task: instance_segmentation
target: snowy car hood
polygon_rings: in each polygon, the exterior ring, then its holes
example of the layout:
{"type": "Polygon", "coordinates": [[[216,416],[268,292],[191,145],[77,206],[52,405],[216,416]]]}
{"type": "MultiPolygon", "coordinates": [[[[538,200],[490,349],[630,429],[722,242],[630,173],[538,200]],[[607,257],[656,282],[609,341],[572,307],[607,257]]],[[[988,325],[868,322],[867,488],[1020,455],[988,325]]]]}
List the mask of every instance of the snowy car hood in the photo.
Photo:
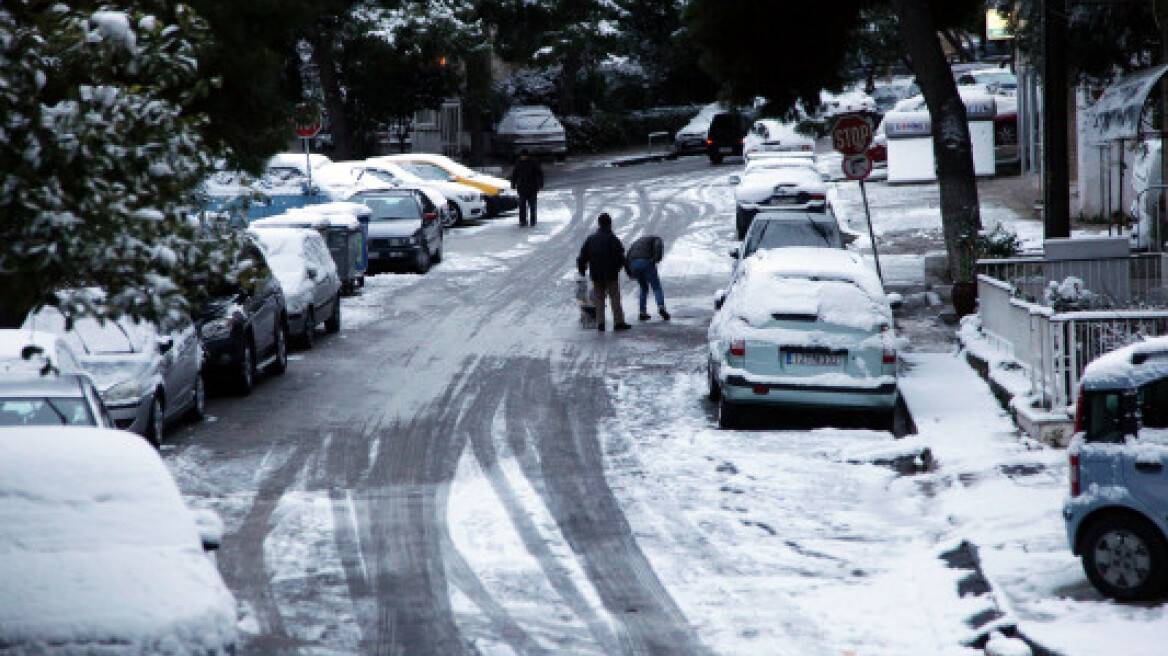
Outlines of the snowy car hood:
{"type": "Polygon", "coordinates": [[[209,558],[196,547],[185,549],[120,548],[115,550],[5,551],[1,556],[5,564],[0,570],[0,587],[21,603],[0,604],[0,633],[5,651],[12,649],[19,654],[24,647],[37,654],[36,648],[50,644],[49,653],[139,653],[196,654],[217,653],[236,640],[236,603],[209,558]],[[111,645],[124,646],[122,650],[110,649],[111,645]]]}
{"type": "Polygon", "coordinates": [[[118,355],[89,355],[79,357],[80,362],[93,379],[96,387],[103,392],[115,385],[126,381],[144,378],[153,374],[157,369],[159,357],[156,352],[149,353],[118,355]]]}

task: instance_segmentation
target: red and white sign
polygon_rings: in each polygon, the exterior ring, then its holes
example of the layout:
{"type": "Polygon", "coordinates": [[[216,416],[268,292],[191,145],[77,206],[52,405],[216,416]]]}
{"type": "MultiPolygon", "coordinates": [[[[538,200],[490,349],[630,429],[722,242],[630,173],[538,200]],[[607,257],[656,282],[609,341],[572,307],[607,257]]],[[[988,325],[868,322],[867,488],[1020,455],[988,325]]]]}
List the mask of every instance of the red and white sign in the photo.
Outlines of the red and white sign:
{"type": "Polygon", "coordinates": [[[845,177],[851,180],[862,180],[867,178],[871,173],[873,166],[873,160],[866,154],[860,154],[858,155],[848,155],[843,158],[842,163],[842,169],[845,177]]]}
{"type": "Polygon", "coordinates": [[[300,138],[310,138],[316,136],[320,131],[322,127],[318,121],[317,123],[307,124],[297,124],[296,129],[297,133],[300,138]]]}
{"type": "Polygon", "coordinates": [[[873,128],[871,120],[867,116],[860,114],[845,114],[838,118],[832,128],[831,133],[833,148],[844,155],[859,155],[865,153],[873,138],[873,128]]]}

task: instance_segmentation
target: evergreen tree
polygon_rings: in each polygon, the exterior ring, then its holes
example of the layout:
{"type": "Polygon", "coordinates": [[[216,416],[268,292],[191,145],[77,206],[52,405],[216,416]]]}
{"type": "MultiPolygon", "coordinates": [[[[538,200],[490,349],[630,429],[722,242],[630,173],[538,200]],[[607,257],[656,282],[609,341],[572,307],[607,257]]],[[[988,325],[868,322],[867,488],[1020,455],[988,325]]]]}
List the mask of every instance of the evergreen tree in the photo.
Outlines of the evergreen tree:
{"type": "Polygon", "coordinates": [[[0,129],[0,325],[17,326],[31,309],[45,305],[59,306],[67,316],[130,316],[156,319],[187,308],[187,297],[214,281],[225,271],[230,249],[206,244],[183,214],[192,189],[203,179],[212,159],[201,136],[207,121],[185,109],[206,91],[206,81],[199,76],[195,55],[206,34],[205,25],[187,7],[152,3],[162,15],[118,10],[107,2],[99,12],[25,0],[16,0],[0,5],[0,116],[6,117],[0,129]],[[62,297],[61,289],[99,287],[105,294],[62,297]]]}

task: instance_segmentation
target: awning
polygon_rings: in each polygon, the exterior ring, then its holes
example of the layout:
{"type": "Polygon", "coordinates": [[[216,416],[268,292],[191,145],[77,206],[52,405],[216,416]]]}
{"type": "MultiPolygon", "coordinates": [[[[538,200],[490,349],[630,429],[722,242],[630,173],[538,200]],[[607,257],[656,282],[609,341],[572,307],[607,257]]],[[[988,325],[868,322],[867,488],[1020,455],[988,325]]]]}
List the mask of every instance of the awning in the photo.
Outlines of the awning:
{"type": "Polygon", "coordinates": [[[1168,69],[1168,63],[1146,69],[1125,77],[1110,85],[1091,109],[1095,140],[1104,141],[1112,141],[1124,139],[1134,139],[1140,136],[1140,120],[1146,100],[1155,85],[1168,69]]]}

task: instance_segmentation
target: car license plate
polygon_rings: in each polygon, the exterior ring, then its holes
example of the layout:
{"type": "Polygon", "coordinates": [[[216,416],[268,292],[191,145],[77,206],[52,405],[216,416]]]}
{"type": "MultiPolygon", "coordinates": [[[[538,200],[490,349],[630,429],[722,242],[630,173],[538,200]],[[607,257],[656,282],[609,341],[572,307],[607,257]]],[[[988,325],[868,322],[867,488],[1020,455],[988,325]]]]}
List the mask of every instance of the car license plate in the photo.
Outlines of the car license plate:
{"type": "Polygon", "coordinates": [[[843,353],[836,353],[805,351],[783,351],[784,357],[786,365],[825,367],[839,367],[843,365],[843,353]]]}
{"type": "Polygon", "coordinates": [[[723,146],[719,148],[719,152],[722,153],[732,153],[733,151],[733,147],[723,146]]]}

